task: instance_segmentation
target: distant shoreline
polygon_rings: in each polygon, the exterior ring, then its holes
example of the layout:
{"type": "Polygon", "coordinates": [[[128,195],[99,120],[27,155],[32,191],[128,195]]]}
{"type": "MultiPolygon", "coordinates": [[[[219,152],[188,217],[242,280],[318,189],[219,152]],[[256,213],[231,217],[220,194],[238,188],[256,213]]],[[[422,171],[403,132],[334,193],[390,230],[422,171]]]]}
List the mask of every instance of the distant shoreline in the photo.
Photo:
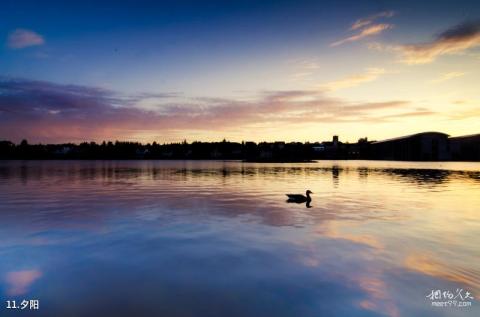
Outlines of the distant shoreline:
{"type": "Polygon", "coordinates": [[[319,160],[241,160],[242,162],[249,163],[315,163],[319,160]]]}
{"type": "Polygon", "coordinates": [[[177,158],[173,159],[163,158],[97,158],[99,159],[91,158],[31,158],[27,159],[15,158],[0,158],[0,162],[15,161],[13,162],[30,161],[63,161],[67,162],[72,161],[86,161],[84,162],[93,161],[193,161],[191,162],[200,161],[225,162],[257,163],[279,163],[283,164],[294,163],[317,163],[325,161],[360,161],[383,162],[397,162],[428,163],[480,163],[480,161],[472,160],[444,160],[440,161],[434,160],[404,160],[382,159],[354,159],[350,158],[335,159],[331,159],[301,160],[290,161],[288,160],[254,160],[232,159],[209,159],[205,158],[197,159],[185,159],[177,158]]]}

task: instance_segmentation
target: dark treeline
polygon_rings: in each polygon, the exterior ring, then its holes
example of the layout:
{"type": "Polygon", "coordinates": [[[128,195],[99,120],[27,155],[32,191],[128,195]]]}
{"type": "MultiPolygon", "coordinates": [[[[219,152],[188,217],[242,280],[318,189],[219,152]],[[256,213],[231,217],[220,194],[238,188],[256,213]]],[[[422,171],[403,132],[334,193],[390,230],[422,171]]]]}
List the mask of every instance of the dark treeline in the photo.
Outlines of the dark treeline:
{"type": "Polygon", "coordinates": [[[426,161],[480,161],[480,134],[449,138],[445,133],[433,132],[425,132],[416,134],[377,142],[362,138],[355,143],[341,142],[337,135],[330,141],[309,143],[293,142],[288,143],[284,142],[232,142],[225,140],[218,142],[187,142],[163,144],[153,143],[143,144],[136,142],[103,142],[99,144],[94,142],[55,144],[29,144],[25,139],[19,144],[15,144],[9,141],[0,141],[0,159],[140,159],[181,159],[198,160],[202,159],[237,160],[264,162],[302,162],[323,159],[364,159],[387,160],[426,161]]]}
{"type": "Polygon", "coordinates": [[[0,159],[129,159],[205,159],[267,161],[306,161],[314,158],[314,152],[312,148],[312,144],[275,142],[276,143],[230,142],[225,140],[221,142],[203,142],[159,144],[155,142],[146,144],[135,142],[103,142],[99,144],[94,142],[86,142],[78,144],[69,143],[61,144],[29,144],[25,139],[19,144],[15,144],[9,141],[0,141],[0,159]]]}

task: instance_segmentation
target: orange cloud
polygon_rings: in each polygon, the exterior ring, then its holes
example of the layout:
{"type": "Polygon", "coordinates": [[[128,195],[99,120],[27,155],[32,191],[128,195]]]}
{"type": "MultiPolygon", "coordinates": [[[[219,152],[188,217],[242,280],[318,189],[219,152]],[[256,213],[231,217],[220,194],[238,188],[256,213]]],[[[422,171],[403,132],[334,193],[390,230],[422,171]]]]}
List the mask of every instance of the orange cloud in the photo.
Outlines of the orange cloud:
{"type": "Polygon", "coordinates": [[[464,23],[449,29],[443,32],[432,41],[423,43],[394,46],[392,49],[399,52],[402,57],[401,62],[412,65],[415,64],[424,64],[433,62],[437,58],[443,55],[459,54],[466,50],[480,45],[480,22],[474,23],[464,23]]]}
{"type": "Polygon", "coordinates": [[[470,119],[480,117],[480,108],[475,108],[467,110],[454,112],[450,114],[449,115],[448,117],[453,120],[459,120],[470,119]]]}
{"type": "Polygon", "coordinates": [[[341,45],[348,42],[358,41],[358,40],[371,36],[379,34],[386,30],[390,29],[394,26],[390,24],[375,24],[366,27],[359,32],[359,33],[332,43],[329,45],[332,47],[341,45]]]}
{"type": "Polygon", "coordinates": [[[356,30],[371,24],[377,19],[382,17],[389,18],[395,15],[395,11],[385,11],[370,16],[366,18],[359,19],[353,23],[350,29],[351,30],[356,30]]]}
{"type": "Polygon", "coordinates": [[[319,67],[318,63],[312,60],[299,60],[301,61],[296,61],[294,66],[295,66],[296,71],[293,73],[291,81],[298,81],[307,79],[316,72],[319,68],[319,67]]]}
{"type": "Polygon", "coordinates": [[[433,83],[439,83],[452,79],[464,76],[467,73],[463,72],[449,72],[443,74],[438,78],[431,81],[433,83]]]}
{"type": "Polygon", "coordinates": [[[382,75],[386,73],[385,69],[381,68],[368,68],[365,73],[359,74],[355,74],[339,80],[320,85],[320,88],[323,88],[327,90],[333,91],[346,88],[354,87],[359,85],[363,83],[370,82],[375,80],[382,75]]]}

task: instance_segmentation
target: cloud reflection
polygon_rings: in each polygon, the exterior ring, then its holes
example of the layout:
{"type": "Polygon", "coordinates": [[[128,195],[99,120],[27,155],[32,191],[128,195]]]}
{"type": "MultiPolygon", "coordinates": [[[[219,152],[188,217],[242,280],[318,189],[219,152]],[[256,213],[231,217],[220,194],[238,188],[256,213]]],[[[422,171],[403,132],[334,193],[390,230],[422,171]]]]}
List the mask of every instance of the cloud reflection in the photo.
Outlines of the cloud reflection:
{"type": "Polygon", "coordinates": [[[30,286],[42,276],[42,272],[36,269],[31,270],[13,271],[6,273],[5,280],[8,286],[7,291],[8,296],[15,296],[22,295],[28,293],[30,286]]]}
{"type": "Polygon", "coordinates": [[[480,293],[479,285],[480,281],[479,275],[480,272],[463,268],[456,267],[449,263],[442,263],[436,260],[434,255],[428,254],[411,253],[406,258],[404,262],[405,268],[412,271],[444,280],[452,281],[468,287],[480,293]]]}

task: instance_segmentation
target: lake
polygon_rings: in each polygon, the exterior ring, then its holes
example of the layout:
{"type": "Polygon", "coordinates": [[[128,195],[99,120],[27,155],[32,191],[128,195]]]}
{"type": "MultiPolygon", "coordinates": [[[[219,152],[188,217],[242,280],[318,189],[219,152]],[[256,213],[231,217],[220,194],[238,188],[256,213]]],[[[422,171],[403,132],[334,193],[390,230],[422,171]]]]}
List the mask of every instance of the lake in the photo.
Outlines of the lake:
{"type": "Polygon", "coordinates": [[[229,316],[276,317],[343,316],[479,316],[480,276],[480,163],[429,163],[365,161],[322,161],[315,163],[275,164],[211,161],[0,161],[0,295],[2,299],[1,316],[229,316]],[[304,193],[308,188],[313,192],[311,206],[286,202],[286,193],[304,193]],[[446,302],[449,296],[472,305],[443,307],[433,306],[432,302],[446,302]],[[7,308],[7,300],[19,307],[23,300],[38,303],[38,312],[30,308],[7,308]]]}

